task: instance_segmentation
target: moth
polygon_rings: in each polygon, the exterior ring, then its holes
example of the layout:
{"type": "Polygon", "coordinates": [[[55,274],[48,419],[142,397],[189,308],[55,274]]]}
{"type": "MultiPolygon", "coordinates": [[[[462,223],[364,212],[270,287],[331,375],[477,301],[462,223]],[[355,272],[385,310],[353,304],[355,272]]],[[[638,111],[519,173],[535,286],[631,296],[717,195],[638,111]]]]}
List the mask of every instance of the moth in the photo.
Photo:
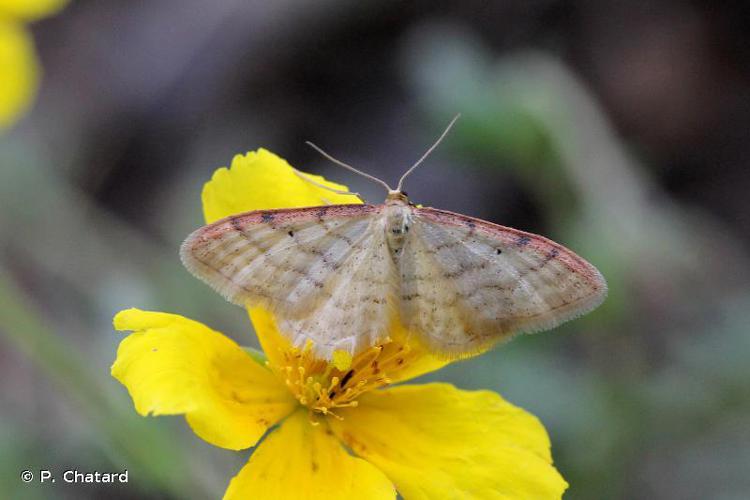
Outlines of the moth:
{"type": "Polygon", "coordinates": [[[330,360],[335,350],[345,350],[353,355],[387,340],[395,320],[431,351],[451,358],[481,351],[517,333],[547,330],[596,308],[608,293],[605,279],[594,266],[565,247],[544,237],[459,214],[412,204],[402,189],[404,179],[421,163],[447,133],[457,116],[431,148],[402,176],[396,189],[314,148],[333,161],[382,184],[389,191],[382,205],[355,204],[254,211],[228,217],[193,231],[181,246],[181,259],[188,270],[238,306],[261,306],[274,313],[280,331],[299,347],[310,344],[317,355],[330,360]]]}

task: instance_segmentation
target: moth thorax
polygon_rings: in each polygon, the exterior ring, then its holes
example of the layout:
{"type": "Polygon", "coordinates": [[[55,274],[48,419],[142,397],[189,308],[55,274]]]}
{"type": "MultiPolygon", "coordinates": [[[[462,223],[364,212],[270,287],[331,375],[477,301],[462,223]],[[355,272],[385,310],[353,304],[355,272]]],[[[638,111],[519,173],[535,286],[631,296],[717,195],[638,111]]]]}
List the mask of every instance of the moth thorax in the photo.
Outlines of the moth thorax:
{"type": "Polygon", "coordinates": [[[404,243],[406,236],[411,229],[412,221],[411,210],[407,203],[388,200],[392,202],[386,204],[385,210],[386,220],[385,228],[388,245],[394,257],[398,258],[404,243]]]}

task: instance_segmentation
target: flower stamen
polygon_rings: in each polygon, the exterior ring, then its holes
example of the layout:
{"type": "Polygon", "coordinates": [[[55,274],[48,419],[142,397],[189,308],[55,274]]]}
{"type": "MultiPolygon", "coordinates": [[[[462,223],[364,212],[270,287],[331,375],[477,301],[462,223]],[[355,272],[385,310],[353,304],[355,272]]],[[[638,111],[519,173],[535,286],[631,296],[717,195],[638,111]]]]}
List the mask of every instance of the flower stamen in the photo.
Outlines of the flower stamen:
{"type": "Polygon", "coordinates": [[[337,418],[344,418],[332,410],[339,408],[349,408],[358,406],[357,398],[364,393],[391,384],[393,380],[389,374],[401,369],[406,362],[411,361],[410,349],[394,342],[390,342],[371,347],[352,358],[350,362],[343,363],[339,360],[328,361],[315,358],[309,344],[302,348],[291,348],[282,351],[282,366],[272,368],[284,376],[288,388],[300,403],[308,407],[312,413],[337,418]]]}

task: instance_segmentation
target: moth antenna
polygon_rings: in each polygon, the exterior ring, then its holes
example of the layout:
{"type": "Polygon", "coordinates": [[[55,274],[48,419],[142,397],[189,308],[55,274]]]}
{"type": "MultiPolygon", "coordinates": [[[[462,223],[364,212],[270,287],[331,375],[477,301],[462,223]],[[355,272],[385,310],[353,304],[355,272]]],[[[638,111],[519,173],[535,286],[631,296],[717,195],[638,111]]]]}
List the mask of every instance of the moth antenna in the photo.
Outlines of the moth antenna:
{"type": "Polygon", "coordinates": [[[408,169],[402,176],[399,180],[396,190],[397,192],[401,192],[404,180],[409,175],[423,162],[442,141],[451,129],[455,123],[460,117],[460,112],[452,119],[443,132],[432,146],[423,154],[421,158],[408,169]]]}
{"type": "Polygon", "coordinates": [[[311,142],[306,140],[306,144],[314,149],[323,156],[334,163],[353,172],[371,180],[385,187],[388,192],[392,192],[393,191],[387,183],[378,178],[366,173],[359,170],[341,161],[336,159],[327,153],[319,147],[311,142]]]}
{"type": "Polygon", "coordinates": [[[310,183],[320,188],[325,189],[332,192],[343,195],[351,195],[355,196],[365,203],[365,201],[358,192],[354,192],[343,190],[341,190],[327,186],[314,180],[307,175],[293,167],[292,168],[293,172],[300,178],[305,181],[310,183]]]}

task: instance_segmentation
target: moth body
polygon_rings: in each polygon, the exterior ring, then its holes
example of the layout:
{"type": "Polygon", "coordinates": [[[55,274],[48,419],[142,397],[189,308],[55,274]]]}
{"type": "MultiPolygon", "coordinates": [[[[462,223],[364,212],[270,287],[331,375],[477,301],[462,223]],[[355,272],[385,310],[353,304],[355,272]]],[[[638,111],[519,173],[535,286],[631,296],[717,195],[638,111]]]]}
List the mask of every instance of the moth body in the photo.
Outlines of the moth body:
{"type": "Polygon", "coordinates": [[[412,223],[413,216],[411,207],[406,196],[400,192],[395,191],[390,193],[383,206],[383,216],[385,219],[385,235],[392,259],[397,263],[403,250],[404,244],[410,230],[412,223]]]}

